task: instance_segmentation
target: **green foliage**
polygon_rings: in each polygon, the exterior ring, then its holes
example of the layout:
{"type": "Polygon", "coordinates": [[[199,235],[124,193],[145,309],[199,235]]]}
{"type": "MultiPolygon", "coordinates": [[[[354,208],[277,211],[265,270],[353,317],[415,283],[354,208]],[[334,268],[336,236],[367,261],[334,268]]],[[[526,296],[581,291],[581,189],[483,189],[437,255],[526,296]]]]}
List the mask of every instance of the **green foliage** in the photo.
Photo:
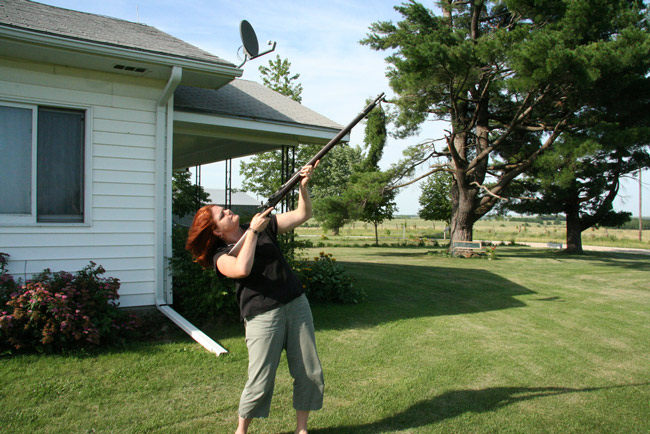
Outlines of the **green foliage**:
{"type": "Polygon", "coordinates": [[[119,340],[133,334],[138,326],[138,318],[134,315],[118,309],[118,290],[120,285],[118,279],[100,277],[106,270],[92,262],[74,275],[63,271],[52,273],[47,269],[27,282],[11,295],[0,317],[0,339],[3,344],[18,350],[37,350],[43,352],[57,351],[89,347],[119,340]]]}
{"type": "MultiPolygon", "coordinates": [[[[362,158],[362,151],[357,147],[351,147],[343,143],[334,147],[319,164],[312,177],[309,186],[312,199],[315,219],[322,223],[328,228],[335,230],[339,228],[348,221],[347,211],[339,205],[337,199],[345,190],[348,181],[355,166],[359,164],[362,158]]],[[[249,163],[241,161],[240,170],[244,177],[243,188],[263,197],[268,197],[276,191],[282,183],[281,174],[282,173],[280,151],[273,151],[254,156],[249,163]]],[[[301,167],[305,164],[321,149],[321,145],[301,145],[295,150],[296,166],[301,167]]]]}
{"type": "Polygon", "coordinates": [[[355,287],[353,278],[347,274],[342,265],[336,261],[332,254],[328,254],[324,252],[320,252],[319,256],[311,260],[304,260],[297,262],[295,270],[301,281],[306,294],[311,302],[330,302],[348,304],[356,304],[365,300],[366,294],[362,289],[355,287]]]}
{"type": "Polygon", "coordinates": [[[380,106],[373,110],[367,115],[366,120],[364,143],[367,149],[366,156],[360,167],[360,171],[371,171],[378,170],[380,161],[385,147],[387,134],[386,120],[386,115],[382,107],[380,106]]]}
{"type": "Polygon", "coordinates": [[[268,66],[259,66],[260,75],[265,86],[281,94],[289,97],[300,104],[301,100],[301,94],[303,89],[301,83],[294,83],[300,76],[300,74],[291,75],[290,68],[292,63],[287,59],[281,59],[278,54],[275,60],[269,60],[268,66]]]}
{"type": "MultiPolygon", "coordinates": [[[[270,197],[283,183],[282,150],[276,150],[252,156],[249,162],[244,161],[240,162],[240,172],[244,178],[243,189],[254,193],[262,197],[270,197]]],[[[281,59],[279,55],[273,60],[269,60],[268,66],[260,66],[259,69],[264,85],[269,88],[296,101],[301,102],[302,85],[293,82],[299,78],[300,74],[291,75],[290,68],[291,64],[288,59],[281,59]]],[[[313,145],[303,146],[293,149],[290,153],[294,155],[296,167],[301,167],[319,149],[313,145]],[[305,157],[306,152],[310,155],[305,157]]]]}
{"type": "Polygon", "coordinates": [[[282,151],[277,150],[255,155],[251,157],[249,162],[245,161],[240,161],[240,172],[243,178],[242,186],[243,190],[251,192],[262,197],[270,197],[282,184],[282,151]]]}
{"type": "Polygon", "coordinates": [[[314,199],[314,213],[315,219],[319,221],[323,230],[332,231],[334,235],[338,235],[340,229],[346,224],[354,220],[355,216],[351,212],[347,199],[340,196],[326,196],[328,197],[314,199]]]}
{"type": "MultiPolygon", "coordinates": [[[[625,229],[639,230],[639,218],[631,218],[629,221],[621,225],[620,228],[625,229]]],[[[641,222],[642,226],[642,230],[650,230],[650,219],[643,218],[641,222]]],[[[605,226],[607,225],[602,225],[605,226]]]]}
{"type": "MultiPolygon", "coordinates": [[[[439,16],[418,2],[405,2],[395,8],[402,16],[399,22],[378,22],[371,25],[369,34],[362,42],[373,49],[389,51],[387,77],[397,96],[391,101],[396,109],[390,114],[401,137],[415,134],[425,121],[442,120],[452,124],[443,147],[437,146],[437,140],[418,145],[408,151],[400,171],[405,176],[413,176],[413,168],[428,163],[437,171],[448,171],[454,175],[452,229],[463,236],[471,236],[473,224],[497,205],[502,197],[517,197],[518,190],[512,188],[512,182],[529,169],[534,161],[554,147],[563,133],[583,133],[589,128],[604,135],[604,125],[618,135],[619,148],[632,154],[631,143],[641,143],[632,139],[638,132],[630,134],[631,117],[622,114],[635,112],[646,118],[650,49],[646,2],[618,0],[543,1],[529,0],[497,1],[470,0],[466,2],[442,2],[443,14],[439,16]]],[[[580,155],[564,154],[568,158],[579,158],[587,154],[613,161],[611,147],[606,154],[593,154],[603,138],[593,133],[590,141],[582,141],[580,155]]],[[[562,182],[570,182],[568,168],[562,182]]]]}
{"type": "MultiPolygon", "coordinates": [[[[190,254],[185,248],[187,237],[188,229],[180,226],[172,228],[172,257],[169,261],[171,274],[175,309],[191,321],[209,321],[221,318],[236,317],[238,313],[233,286],[229,280],[219,278],[213,270],[205,270],[198,264],[194,262],[190,254]]],[[[197,209],[207,203],[208,196],[201,185],[192,185],[189,171],[175,171],[173,182],[172,210],[175,215],[182,216],[195,213],[197,209]]]]}
{"type": "Polygon", "coordinates": [[[207,203],[208,199],[208,195],[204,190],[202,186],[192,184],[191,179],[191,172],[182,170],[184,171],[173,171],[172,188],[172,211],[174,215],[181,217],[188,215],[193,215],[199,208],[207,203]]]}
{"type": "Polygon", "coordinates": [[[347,184],[356,167],[361,161],[363,157],[362,150],[358,147],[352,147],[346,144],[339,144],[330,151],[319,164],[310,182],[310,190],[314,198],[321,198],[329,196],[337,196],[343,193],[346,189],[347,184]]]}
{"type": "Polygon", "coordinates": [[[438,221],[443,221],[449,224],[451,220],[452,213],[451,198],[452,176],[444,172],[439,172],[429,177],[421,186],[421,194],[419,200],[420,206],[422,207],[419,211],[419,216],[425,220],[438,221]]]}
{"type": "Polygon", "coordinates": [[[383,172],[379,170],[379,164],[386,142],[386,124],[387,120],[383,109],[379,107],[370,112],[367,117],[364,142],[367,148],[366,155],[362,162],[355,167],[355,171],[351,174],[343,191],[329,201],[329,209],[340,216],[338,223],[343,224],[353,219],[371,223],[375,226],[376,244],[378,244],[377,226],[387,219],[392,219],[396,206],[394,201],[396,192],[388,187],[392,179],[392,172],[383,172]]]}
{"type": "Polygon", "coordinates": [[[343,144],[335,146],[320,163],[312,178],[310,190],[312,195],[315,220],[321,223],[324,229],[337,233],[342,226],[353,219],[353,212],[349,208],[346,202],[342,197],[345,193],[352,175],[364,157],[359,147],[353,147],[343,144]]]}
{"type": "Polygon", "coordinates": [[[202,322],[214,321],[218,319],[234,319],[238,318],[239,313],[233,284],[231,280],[218,277],[214,269],[205,269],[193,261],[191,255],[185,248],[185,244],[187,237],[187,228],[175,227],[172,233],[172,246],[173,256],[169,261],[172,278],[172,283],[174,298],[173,305],[176,310],[191,321],[202,322]]]}
{"type": "Polygon", "coordinates": [[[18,291],[19,287],[19,282],[16,282],[11,274],[8,273],[7,266],[9,255],[0,251],[0,311],[4,310],[5,303],[10,300],[12,294],[18,291]]]}
{"type": "MultiPolygon", "coordinates": [[[[392,219],[396,208],[395,197],[396,191],[387,188],[392,176],[390,172],[372,171],[367,172],[359,172],[354,174],[343,197],[354,219],[374,224],[375,228],[384,221],[392,219]]],[[[376,231],[376,244],[378,244],[378,236],[376,231]]]]}

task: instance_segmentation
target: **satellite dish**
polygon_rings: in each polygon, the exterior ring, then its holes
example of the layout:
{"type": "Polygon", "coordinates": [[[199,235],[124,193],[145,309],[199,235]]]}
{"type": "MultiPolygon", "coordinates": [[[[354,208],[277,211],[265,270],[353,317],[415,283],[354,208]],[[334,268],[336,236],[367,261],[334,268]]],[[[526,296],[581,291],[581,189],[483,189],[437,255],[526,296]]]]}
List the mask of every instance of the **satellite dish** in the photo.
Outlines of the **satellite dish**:
{"type": "Polygon", "coordinates": [[[255,32],[251,24],[247,20],[242,20],[240,27],[240,35],[246,55],[250,58],[254,58],[258,56],[259,52],[259,46],[257,37],[255,32]]]}
{"type": "Polygon", "coordinates": [[[270,49],[264,52],[260,53],[258,40],[255,32],[251,24],[247,20],[242,20],[240,24],[240,35],[244,50],[244,61],[237,67],[240,68],[249,60],[257,58],[274,51],[276,46],[276,42],[268,41],[268,45],[273,45],[270,49]]]}

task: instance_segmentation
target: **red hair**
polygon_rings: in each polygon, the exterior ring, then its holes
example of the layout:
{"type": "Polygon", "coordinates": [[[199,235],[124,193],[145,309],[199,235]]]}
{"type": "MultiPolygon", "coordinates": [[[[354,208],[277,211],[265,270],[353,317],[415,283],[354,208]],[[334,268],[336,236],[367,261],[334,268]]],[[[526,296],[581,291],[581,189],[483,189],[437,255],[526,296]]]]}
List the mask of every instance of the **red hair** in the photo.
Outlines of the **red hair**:
{"type": "Polygon", "coordinates": [[[213,268],[212,257],[215,249],[220,246],[224,245],[223,241],[213,233],[216,228],[211,209],[217,205],[206,205],[199,209],[196,213],[189,231],[185,248],[191,253],[197,263],[206,268],[213,268]]]}

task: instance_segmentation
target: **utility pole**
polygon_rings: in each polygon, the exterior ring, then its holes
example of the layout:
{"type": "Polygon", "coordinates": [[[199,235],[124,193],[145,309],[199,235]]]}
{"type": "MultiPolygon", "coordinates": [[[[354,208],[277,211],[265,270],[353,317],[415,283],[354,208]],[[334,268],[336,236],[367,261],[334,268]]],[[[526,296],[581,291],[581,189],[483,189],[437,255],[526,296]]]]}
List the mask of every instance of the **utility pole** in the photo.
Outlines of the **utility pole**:
{"type": "Polygon", "coordinates": [[[641,193],[642,189],[641,180],[641,167],[639,167],[639,241],[643,241],[643,213],[640,211],[642,210],[641,205],[641,198],[642,194],[641,193]]]}

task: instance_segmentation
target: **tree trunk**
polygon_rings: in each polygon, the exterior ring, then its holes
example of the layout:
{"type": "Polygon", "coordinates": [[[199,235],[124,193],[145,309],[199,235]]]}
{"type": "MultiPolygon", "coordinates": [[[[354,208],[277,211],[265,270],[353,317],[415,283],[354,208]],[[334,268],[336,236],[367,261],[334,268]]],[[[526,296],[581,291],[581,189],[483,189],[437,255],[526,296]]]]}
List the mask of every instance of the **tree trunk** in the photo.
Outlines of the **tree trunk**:
{"type": "Polygon", "coordinates": [[[473,241],[473,225],[475,221],[473,217],[473,206],[475,190],[469,189],[461,192],[455,181],[452,190],[452,216],[450,234],[450,241],[473,241]]]}
{"type": "Polygon", "coordinates": [[[379,246],[378,239],[378,224],[376,223],[374,223],[375,235],[376,246],[379,246]]]}
{"type": "Polygon", "coordinates": [[[470,189],[461,192],[459,188],[452,188],[452,216],[450,232],[450,242],[448,252],[455,256],[471,257],[476,254],[475,250],[458,248],[453,247],[455,241],[473,241],[473,225],[475,221],[473,211],[473,199],[476,194],[476,190],[470,189]]]}
{"type": "Polygon", "coordinates": [[[565,251],[571,253],[583,253],[581,235],[583,230],[583,226],[579,216],[579,210],[577,206],[570,206],[566,211],[566,241],[567,247],[565,251]]]}
{"type": "MultiPolygon", "coordinates": [[[[461,212],[459,208],[458,214],[452,220],[450,239],[452,241],[473,241],[473,223],[471,223],[467,212],[461,212]]],[[[469,211],[471,212],[471,207],[469,211]]]]}

